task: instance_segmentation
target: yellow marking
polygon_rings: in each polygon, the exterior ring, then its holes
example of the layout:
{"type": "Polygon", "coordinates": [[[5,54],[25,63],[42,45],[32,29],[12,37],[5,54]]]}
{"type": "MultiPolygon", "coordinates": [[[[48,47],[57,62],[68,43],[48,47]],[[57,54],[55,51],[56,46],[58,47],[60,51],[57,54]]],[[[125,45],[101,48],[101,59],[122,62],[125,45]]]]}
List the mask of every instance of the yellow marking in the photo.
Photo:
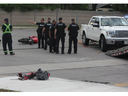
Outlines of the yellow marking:
{"type": "Polygon", "coordinates": [[[128,83],[121,83],[117,84],[113,84],[116,86],[123,87],[128,86],[128,83]]]}

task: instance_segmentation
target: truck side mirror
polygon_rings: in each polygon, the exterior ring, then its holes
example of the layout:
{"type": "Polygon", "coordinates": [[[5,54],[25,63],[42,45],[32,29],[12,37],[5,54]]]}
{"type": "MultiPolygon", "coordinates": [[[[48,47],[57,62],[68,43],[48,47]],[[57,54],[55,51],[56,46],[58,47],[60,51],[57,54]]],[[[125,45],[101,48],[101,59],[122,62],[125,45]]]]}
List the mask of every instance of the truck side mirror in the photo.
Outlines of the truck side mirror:
{"type": "Polygon", "coordinates": [[[93,23],[93,27],[99,27],[99,24],[97,23],[93,23]]]}

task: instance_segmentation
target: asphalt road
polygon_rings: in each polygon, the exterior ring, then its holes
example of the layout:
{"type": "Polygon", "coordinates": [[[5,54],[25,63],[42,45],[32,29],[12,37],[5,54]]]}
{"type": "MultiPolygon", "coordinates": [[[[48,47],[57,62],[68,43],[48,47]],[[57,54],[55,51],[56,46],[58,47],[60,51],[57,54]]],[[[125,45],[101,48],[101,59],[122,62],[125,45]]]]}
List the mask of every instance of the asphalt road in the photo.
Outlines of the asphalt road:
{"type": "MultiPolygon", "coordinates": [[[[24,65],[36,65],[36,63],[38,67],[38,64],[60,64],[64,63],[66,64],[75,63],[79,64],[81,62],[86,62],[88,65],[89,63],[87,62],[92,62],[93,61],[95,65],[95,62],[101,61],[103,61],[99,63],[103,65],[101,66],[86,67],[80,68],[71,68],[63,69],[49,70],[49,73],[50,71],[52,77],[57,77],[67,79],[75,80],[79,80],[84,82],[101,83],[106,84],[110,84],[121,87],[127,87],[128,85],[128,62],[127,64],[128,58],[127,60],[128,55],[123,56],[119,57],[111,57],[104,54],[106,53],[102,52],[98,53],[99,50],[100,52],[100,47],[99,49],[98,44],[91,43],[89,47],[85,47],[81,44],[81,37],[79,33],[78,40],[80,43],[78,43],[78,54],[73,54],[75,53],[69,54],[61,54],[49,53],[48,49],[47,51],[46,51],[42,49],[37,49],[37,44],[32,45],[19,43],[18,40],[18,39],[29,36],[36,35],[36,29],[14,29],[12,33],[13,39],[13,48],[16,55],[14,56],[7,55],[7,56],[4,55],[2,49],[2,43],[0,46],[0,67],[4,67],[24,65]],[[107,62],[107,60],[112,60],[115,62],[107,62]],[[116,62],[120,64],[117,65],[116,62]],[[105,65],[103,64],[106,63],[105,65]]],[[[65,53],[67,53],[68,49],[68,35],[66,36],[65,47],[65,53]]],[[[16,74],[15,72],[12,74],[7,73],[9,74],[0,73],[0,77],[5,76],[15,75],[16,74]]],[[[1,38],[2,36],[2,31],[0,34],[1,38]]],[[[60,48],[61,50],[61,46],[60,44],[60,48]]]]}

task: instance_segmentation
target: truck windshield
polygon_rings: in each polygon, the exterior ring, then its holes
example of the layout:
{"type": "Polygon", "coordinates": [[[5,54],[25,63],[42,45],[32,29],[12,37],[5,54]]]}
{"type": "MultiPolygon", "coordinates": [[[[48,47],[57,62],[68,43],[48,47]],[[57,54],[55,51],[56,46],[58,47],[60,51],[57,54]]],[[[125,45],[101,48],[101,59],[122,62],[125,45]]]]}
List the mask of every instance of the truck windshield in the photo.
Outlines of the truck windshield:
{"type": "Polygon", "coordinates": [[[128,26],[128,22],[122,18],[101,18],[101,26],[128,26]]]}

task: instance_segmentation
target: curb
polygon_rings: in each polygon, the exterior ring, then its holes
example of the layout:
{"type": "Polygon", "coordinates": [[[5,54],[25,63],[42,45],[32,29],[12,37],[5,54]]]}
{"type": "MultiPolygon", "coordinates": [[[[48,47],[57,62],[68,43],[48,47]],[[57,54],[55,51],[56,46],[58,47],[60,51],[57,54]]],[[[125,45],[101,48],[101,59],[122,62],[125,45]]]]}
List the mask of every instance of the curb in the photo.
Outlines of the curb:
{"type": "Polygon", "coordinates": [[[25,29],[38,29],[35,27],[13,27],[13,29],[22,29],[20,30],[25,29]]]}

